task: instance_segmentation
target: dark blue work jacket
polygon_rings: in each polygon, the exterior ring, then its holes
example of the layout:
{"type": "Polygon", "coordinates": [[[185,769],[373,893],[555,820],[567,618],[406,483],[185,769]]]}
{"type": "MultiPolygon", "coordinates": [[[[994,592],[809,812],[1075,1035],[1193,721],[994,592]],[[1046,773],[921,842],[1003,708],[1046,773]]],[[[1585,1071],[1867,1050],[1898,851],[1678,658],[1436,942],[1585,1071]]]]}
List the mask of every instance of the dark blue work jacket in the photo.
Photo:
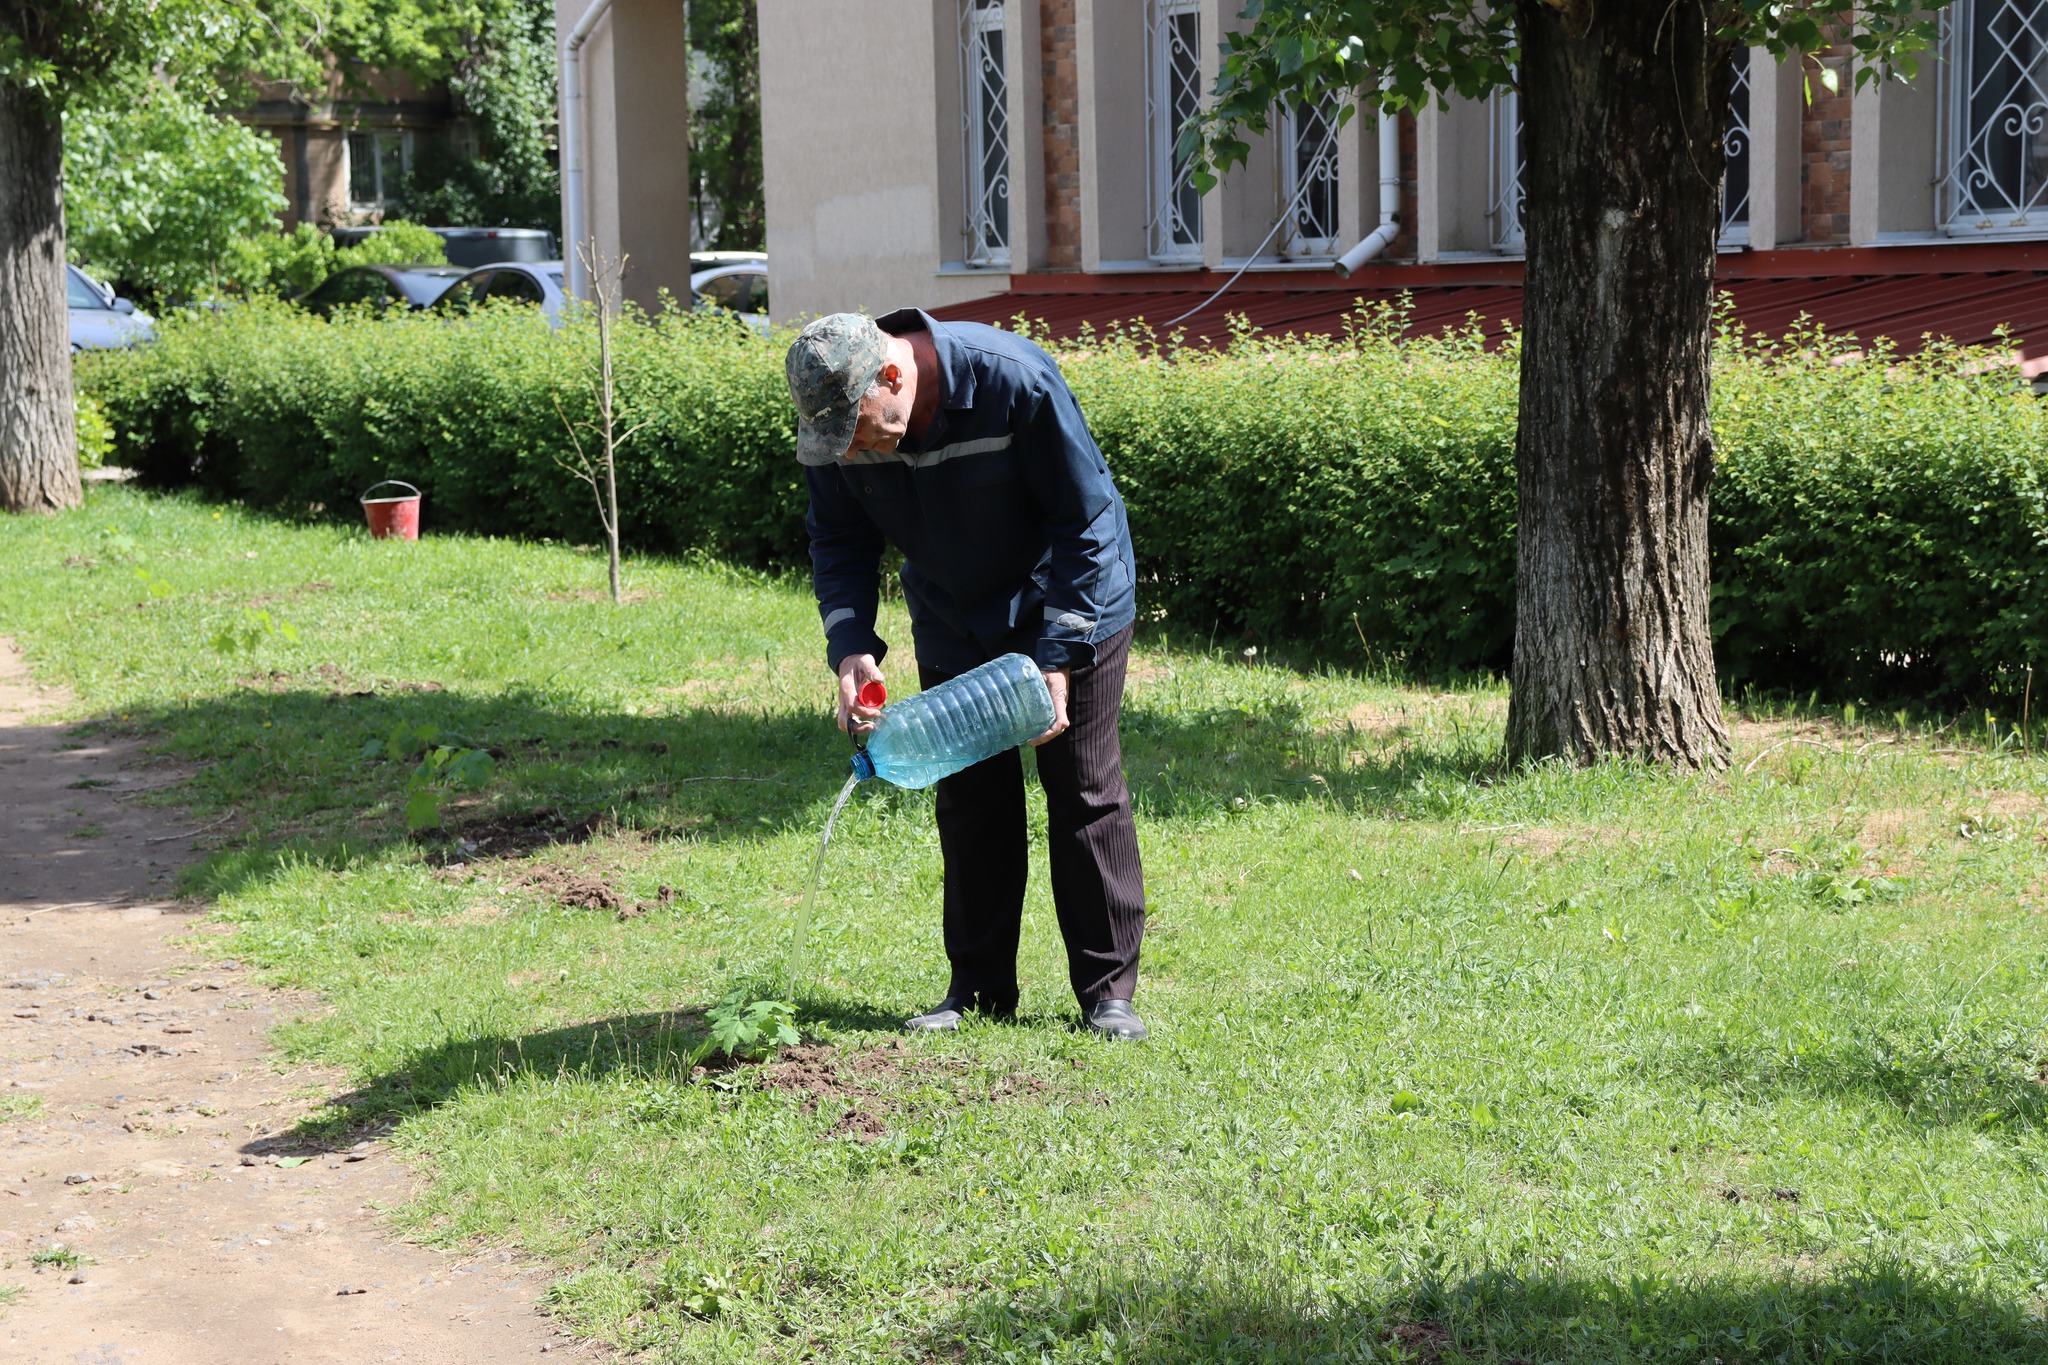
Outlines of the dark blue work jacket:
{"type": "Polygon", "coordinates": [[[831,465],[806,467],[810,501],[807,519],[815,589],[833,669],[849,654],[885,655],[886,646],[876,633],[880,558],[886,538],[906,556],[902,575],[918,660],[930,669],[956,674],[1006,652],[1025,653],[1047,670],[1092,663],[1096,646],[1135,620],[1135,571],[1125,507],[1072,393],[1049,355],[1026,339],[983,324],[938,322],[917,309],[903,309],[876,320],[892,335],[928,329],[936,350],[943,397],[922,440],[904,439],[896,453],[861,452],[831,465]]]}

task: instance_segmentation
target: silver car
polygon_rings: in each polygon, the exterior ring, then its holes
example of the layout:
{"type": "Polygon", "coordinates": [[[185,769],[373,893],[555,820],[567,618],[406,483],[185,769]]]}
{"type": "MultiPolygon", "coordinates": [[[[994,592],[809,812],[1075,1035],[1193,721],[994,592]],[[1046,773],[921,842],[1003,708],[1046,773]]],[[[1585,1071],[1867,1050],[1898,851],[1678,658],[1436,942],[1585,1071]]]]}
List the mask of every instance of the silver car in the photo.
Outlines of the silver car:
{"type": "Polygon", "coordinates": [[[551,326],[560,327],[566,298],[562,261],[506,262],[477,268],[457,280],[434,305],[439,312],[468,313],[488,299],[538,306],[551,326]]]}
{"type": "MultiPolygon", "coordinates": [[[[722,309],[733,313],[754,330],[764,335],[769,331],[769,277],[764,256],[759,261],[749,260],[699,269],[692,274],[690,283],[694,304],[701,309],[722,309]]],[[[743,253],[718,253],[736,255],[743,253]]]]}
{"type": "Polygon", "coordinates": [[[66,265],[71,350],[75,353],[87,349],[115,349],[131,347],[154,337],[153,320],[130,301],[121,297],[74,266],[66,265]]]}

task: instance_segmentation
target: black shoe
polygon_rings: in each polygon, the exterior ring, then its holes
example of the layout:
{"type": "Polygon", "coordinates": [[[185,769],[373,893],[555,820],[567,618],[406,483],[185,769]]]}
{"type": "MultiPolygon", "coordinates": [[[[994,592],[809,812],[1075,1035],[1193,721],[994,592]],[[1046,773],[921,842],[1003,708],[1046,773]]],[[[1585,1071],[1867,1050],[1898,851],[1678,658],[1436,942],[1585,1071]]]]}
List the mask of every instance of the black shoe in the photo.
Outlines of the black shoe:
{"type": "Polygon", "coordinates": [[[1086,1024],[1089,1029],[1103,1036],[1106,1040],[1134,1042],[1146,1040],[1148,1033],[1146,1027],[1127,999],[1108,999],[1089,1007],[1086,1013],[1086,1024]]]}
{"type": "Polygon", "coordinates": [[[905,1030],[912,1032],[958,1031],[967,1013],[976,1013],[993,1019],[1006,1020],[1014,1018],[1016,1009],[1016,997],[1013,993],[1006,997],[987,992],[950,994],[930,1010],[905,1021],[905,1030]]]}

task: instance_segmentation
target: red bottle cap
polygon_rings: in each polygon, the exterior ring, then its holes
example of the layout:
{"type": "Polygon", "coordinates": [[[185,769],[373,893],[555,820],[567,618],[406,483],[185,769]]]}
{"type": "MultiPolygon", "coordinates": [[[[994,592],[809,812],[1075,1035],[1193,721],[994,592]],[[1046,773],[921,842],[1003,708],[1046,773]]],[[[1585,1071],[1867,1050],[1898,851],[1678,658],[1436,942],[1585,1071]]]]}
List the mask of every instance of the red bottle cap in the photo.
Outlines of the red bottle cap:
{"type": "Polygon", "coordinates": [[[856,696],[856,704],[865,709],[879,709],[886,704],[887,694],[885,684],[878,680],[873,680],[861,685],[856,696]]]}

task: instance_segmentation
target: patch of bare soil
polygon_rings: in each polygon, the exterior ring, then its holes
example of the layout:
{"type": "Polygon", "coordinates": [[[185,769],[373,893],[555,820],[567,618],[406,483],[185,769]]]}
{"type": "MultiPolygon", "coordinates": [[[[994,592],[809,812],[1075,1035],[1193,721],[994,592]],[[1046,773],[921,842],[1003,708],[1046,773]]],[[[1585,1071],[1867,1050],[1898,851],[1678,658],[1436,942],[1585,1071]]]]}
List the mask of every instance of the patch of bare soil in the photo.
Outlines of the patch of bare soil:
{"type": "Polygon", "coordinates": [[[674,888],[665,884],[658,888],[655,901],[629,901],[607,875],[597,875],[557,864],[537,864],[526,867],[511,884],[537,891],[564,908],[609,911],[622,921],[643,916],[652,909],[669,907],[675,903],[677,894],[674,888]]]}
{"type": "Polygon", "coordinates": [[[762,1088],[803,1096],[801,1111],[811,1115],[843,1105],[847,1107],[824,1138],[851,1137],[866,1143],[886,1134],[885,1120],[903,1111],[902,1089],[909,1081],[928,1080],[944,1086],[960,1104],[995,1103],[1041,1095],[1051,1088],[1044,1079],[1012,1072],[985,1088],[961,1084],[972,1064],[963,1059],[925,1057],[909,1049],[901,1038],[849,1053],[831,1044],[815,1043],[788,1048],[754,1070],[762,1088]]]}
{"type": "Polygon", "coordinates": [[[1396,1324],[1391,1333],[1392,1341],[1400,1347],[1405,1358],[1416,1362],[1420,1365],[1438,1365],[1444,1354],[1454,1346],[1454,1337],[1446,1327],[1439,1323],[1426,1321],[1396,1324]]]}
{"type": "Polygon", "coordinates": [[[122,804],[136,742],[77,743],[64,728],[33,723],[49,700],[28,679],[10,645],[0,639],[0,1284],[24,1291],[0,1312],[0,1359],[12,1365],[219,1365],[223,1362],[359,1365],[377,1360],[492,1365],[554,1347],[583,1352],[536,1312],[547,1271],[511,1259],[437,1252],[389,1237],[377,1212],[407,1198],[411,1177],[373,1132],[323,1147],[293,1135],[296,1120],[344,1085],[325,1070],[281,1068],[267,1041],[272,1027],[319,1004],[312,996],[266,990],[206,945],[197,907],[167,901],[169,879],[193,845],[178,812],[122,804]],[[76,1253],[78,1264],[33,1267],[31,1257],[54,1246],[76,1253]]]}
{"type": "MultiPolygon", "coordinates": [[[[567,592],[551,592],[547,594],[549,600],[560,602],[594,603],[611,601],[609,590],[583,589],[567,592]]],[[[620,605],[631,605],[658,599],[662,594],[646,589],[626,589],[621,592],[620,605]]]]}
{"type": "Polygon", "coordinates": [[[291,589],[260,595],[247,599],[245,605],[251,608],[259,608],[302,598],[308,595],[332,591],[335,586],[330,580],[312,580],[291,589]]]}
{"type": "Polygon", "coordinates": [[[1629,837],[1626,831],[1607,827],[1562,828],[1543,826],[1531,826],[1506,831],[1502,843],[1535,858],[1552,858],[1575,846],[1603,847],[1625,842],[1629,837]]]}
{"type": "Polygon", "coordinates": [[[544,807],[533,811],[459,823],[448,831],[450,846],[431,855],[429,860],[447,864],[466,862],[474,858],[518,858],[558,844],[579,844],[591,840],[601,823],[599,815],[591,815],[574,819],[552,808],[544,807]]]}

